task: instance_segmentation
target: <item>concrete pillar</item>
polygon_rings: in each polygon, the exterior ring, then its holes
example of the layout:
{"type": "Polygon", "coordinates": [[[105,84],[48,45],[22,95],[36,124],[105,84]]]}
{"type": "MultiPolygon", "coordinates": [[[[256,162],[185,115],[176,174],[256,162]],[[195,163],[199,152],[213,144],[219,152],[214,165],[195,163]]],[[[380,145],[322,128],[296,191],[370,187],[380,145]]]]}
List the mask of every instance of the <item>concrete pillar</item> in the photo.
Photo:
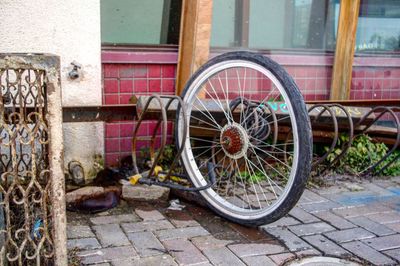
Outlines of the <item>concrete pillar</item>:
{"type": "MultiPolygon", "coordinates": [[[[100,27],[100,0],[70,0],[66,1],[50,0],[37,0],[33,1],[19,0],[1,0],[0,9],[0,52],[13,53],[51,53],[60,56],[61,62],[61,72],[62,102],[63,106],[98,105],[102,104],[101,75],[101,50],[100,27]],[[72,62],[80,63],[79,78],[71,79],[68,74],[73,69],[72,62]]],[[[92,172],[94,156],[99,153],[104,156],[104,128],[103,123],[75,123],[63,125],[65,149],[65,165],[71,160],[81,161],[87,177],[92,172]]]]}

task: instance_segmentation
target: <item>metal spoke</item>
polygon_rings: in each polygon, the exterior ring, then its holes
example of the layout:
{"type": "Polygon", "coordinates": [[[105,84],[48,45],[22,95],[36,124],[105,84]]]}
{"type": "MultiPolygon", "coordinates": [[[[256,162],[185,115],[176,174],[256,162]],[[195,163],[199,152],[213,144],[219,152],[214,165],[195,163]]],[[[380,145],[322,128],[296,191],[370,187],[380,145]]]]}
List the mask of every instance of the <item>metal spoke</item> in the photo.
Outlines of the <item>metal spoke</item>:
{"type": "MultiPolygon", "coordinates": [[[[237,172],[239,173],[239,176],[241,180],[243,185],[245,186],[245,184],[242,177],[240,172],[240,168],[238,164],[236,159],[234,160],[236,165],[236,166],[238,170],[237,172]]],[[[251,203],[250,205],[249,203],[250,201],[246,190],[244,187],[244,191],[247,199],[248,204],[250,209],[252,209],[251,203]]]]}
{"type": "MultiPolygon", "coordinates": [[[[229,99],[228,101],[229,93],[229,88],[227,88],[227,91],[225,95],[225,92],[224,87],[223,87],[221,79],[219,75],[219,74],[217,75],[220,85],[221,89],[224,95],[227,108],[230,115],[230,118],[232,122],[234,121],[232,112],[229,106],[229,99]]],[[[231,123],[228,119],[228,123],[231,124],[231,123]]]]}
{"type": "Polygon", "coordinates": [[[199,111],[205,116],[210,119],[210,121],[214,122],[216,126],[220,129],[221,129],[221,127],[216,121],[211,114],[212,113],[209,113],[207,109],[199,98],[196,96],[197,101],[199,102],[210,116],[209,116],[206,114],[193,103],[193,107],[194,107],[199,111]]]}
{"type": "Polygon", "coordinates": [[[209,125],[210,126],[215,129],[220,129],[220,127],[216,127],[216,126],[209,123],[195,116],[192,116],[191,119],[195,119],[199,121],[209,125]]]}
{"type": "MultiPolygon", "coordinates": [[[[209,79],[208,82],[210,85],[212,89],[215,94],[217,99],[218,99],[218,103],[217,103],[220,107],[224,114],[226,118],[228,123],[231,121],[229,121],[229,117],[228,115],[225,111],[225,109],[222,104],[213,86],[210,81],[209,79]]],[[[207,90],[205,87],[205,92],[216,102],[214,98],[207,90]]],[[[228,104],[227,109],[230,109],[228,104]]]]}
{"type": "MultiPolygon", "coordinates": [[[[267,177],[268,181],[273,183],[282,191],[284,190],[271,178],[269,176],[266,172],[264,168],[263,168],[261,163],[260,165],[262,169],[258,168],[253,162],[249,161],[256,169],[260,171],[267,177]]],[[[276,197],[277,199],[278,197],[274,189],[273,188],[272,184],[270,182],[270,185],[276,197]]],[[[260,159],[264,162],[269,165],[269,164],[262,159],[260,159]]],[[[257,158],[258,161],[259,159],[258,157],[255,153],[255,155],[257,158]]],[[[254,150],[253,148],[253,152],[254,154],[254,150]]],[[[275,168],[274,170],[276,171],[275,168]]]]}
{"type": "MultiPolygon", "coordinates": [[[[265,164],[271,167],[271,169],[275,171],[277,174],[286,179],[287,179],[287,176],[284,175],[273,167],[272,166],[271,164],[270,164],[262,158],[261,159],[264,163],[265,164]]],[[[257,154],[253,147],[251,147],[251,151],[255,154],[256,157],[257,155],[257,154]]],[[[273,181],[272,178],[271,181],[273,181]]],[[[258,156],[257,158],[259,158],[258,156]]]]}
{"type": "Polygon", "coordinates": [[[276,157],[272,155],[268,152],[264,151],[266,150],[260,149],[256,146],[251,144],[249,145],[262,152],[263,152],[269,156],[273,158],[278,161],[284,165],[289,169],[291,169],[291,167],[287,165],[287,164],[280,160],[276,157]]]}
{"type": "MultiPolygon", "coordinates": [[[[245,158],[245,168],[247,167],[249,173],[255,176],[256,175],[253,168],[250,169],[249,165],[247,161],[248,161],[248,159],[245,155],[244,160],[245,158]]],[[[255,187],[255,185],[253,181],[253,179],[252,181],[250,177],[250,181],[252,185],[254,190],[254,194],[256,195],[257,200],[261,210],[261,207],[262,209],[261,203],[259,199],[257,191],[255,187]]],[[[266,198],[264,194],[265,200],[266,198]]]]}

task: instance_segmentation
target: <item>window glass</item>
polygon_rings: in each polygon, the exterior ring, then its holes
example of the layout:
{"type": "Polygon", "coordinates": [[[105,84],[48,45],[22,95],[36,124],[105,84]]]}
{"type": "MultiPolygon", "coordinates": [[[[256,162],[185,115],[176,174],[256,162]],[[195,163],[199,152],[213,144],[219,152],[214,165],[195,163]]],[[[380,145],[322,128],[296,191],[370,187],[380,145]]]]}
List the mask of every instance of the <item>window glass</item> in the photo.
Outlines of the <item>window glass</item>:
{"type": "Polygon", "coordinates": [[[154,45],[161,44],[178,44],[179,40],[179,31],[181,8],[181,0],[101,0],[101,36],[103,44],[150,44],[154,45]]]}
{"type": "Polygon", "coordinates": [[[400,51],[400,1],[396,0],[362,0],[361,2],[358,23],[356,45],[356,52],[368,52],[391,51],[400,51]]]}
{"type": "Polygon", "coordinates": [[[235,41],[235,23],[236,19],[235,17],[236,5],[235,7],[236,0],[213,0],[213,7],[211,41],[211,46],[222,47],[233,47],[239,45],[235,41]]]}
{"type": "Polygon", "coordinates": [[[337,22],[339,15],[339,0],[283,0],[279,1],[273,0],[214,0],[211,44],[215,47],[245,47],[257,49],[305,49],[334,50],[336,39],[337,22]]]}

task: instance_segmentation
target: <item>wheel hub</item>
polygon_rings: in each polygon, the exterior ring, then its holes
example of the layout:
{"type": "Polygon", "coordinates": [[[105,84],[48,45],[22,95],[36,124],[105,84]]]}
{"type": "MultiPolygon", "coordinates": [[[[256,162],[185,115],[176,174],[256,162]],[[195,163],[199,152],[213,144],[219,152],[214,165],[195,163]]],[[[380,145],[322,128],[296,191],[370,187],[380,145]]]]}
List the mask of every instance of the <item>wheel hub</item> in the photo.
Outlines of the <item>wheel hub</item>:
{"type": "Polygon", "coordinates": [[[220,136],[220,142],[225,153],[229,157],[234,159],[238,159],[242,157],[246,154],[248,147],[248,138],[247,134],[245,130],[241,125],[235,123],[230,125],[226,125],[222,130],[220,136]]]}

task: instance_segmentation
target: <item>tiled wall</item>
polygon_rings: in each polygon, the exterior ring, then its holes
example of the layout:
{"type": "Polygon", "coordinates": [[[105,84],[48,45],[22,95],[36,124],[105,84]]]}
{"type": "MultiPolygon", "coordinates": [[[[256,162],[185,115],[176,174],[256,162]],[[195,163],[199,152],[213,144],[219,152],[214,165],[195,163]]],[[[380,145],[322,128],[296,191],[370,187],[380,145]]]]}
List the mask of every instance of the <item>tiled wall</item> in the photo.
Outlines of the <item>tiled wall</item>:
{"type": "MultiPolygon", "coordinates": [[[[174,94],[176,65],[170,64],[163,65],[159,64],[103,64],[103,104],[112,105],[128,104],[132,95],[150,95],[154,93],[170,94],[174,94]]],[[[119,161],[125,157],[131,155],[132,145],[132,137],[134,126],[134,122],[126,121],[115,121],[105,125],[105,154],[106,164],[112,166],[118,165],[119,161]]],[[[152,133],[155,127],[155,123],[146,121],[142,124],[138,135],[142,136],[146,136],[152,133]]],[[[137,143],[139,149],[144,146],[148,146],[148,142],[141,141],[137,143]]],[[[169,141],[171,137],[172,125],[169,125],[169,141]]],[[[157,141],[161,141],[159,135],[157,141]]]]}
{"type": "Polygon", "coordinates": [[[396,67],[360,67],[358,66],[353,68],[351,89],[350,94],[350,99],[400,99],[400,66],[396,67]]]}
{"type": "Polygon", "coordinates": [[[286,70],[294,79],[297,85],[301,91],[305,100],[329,100],[331,81],[332,71],[332,67],[328,66],[284,66],[286,70]]]}

